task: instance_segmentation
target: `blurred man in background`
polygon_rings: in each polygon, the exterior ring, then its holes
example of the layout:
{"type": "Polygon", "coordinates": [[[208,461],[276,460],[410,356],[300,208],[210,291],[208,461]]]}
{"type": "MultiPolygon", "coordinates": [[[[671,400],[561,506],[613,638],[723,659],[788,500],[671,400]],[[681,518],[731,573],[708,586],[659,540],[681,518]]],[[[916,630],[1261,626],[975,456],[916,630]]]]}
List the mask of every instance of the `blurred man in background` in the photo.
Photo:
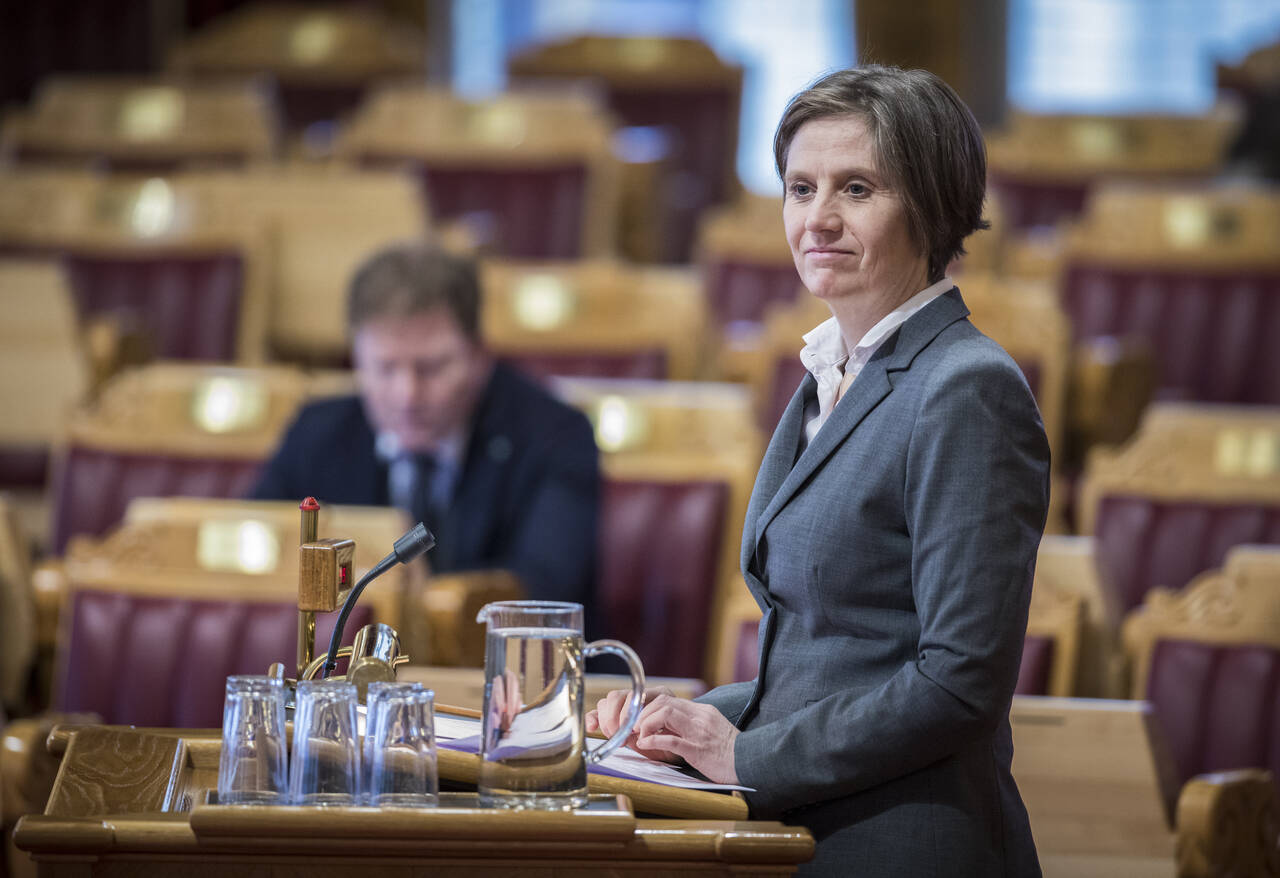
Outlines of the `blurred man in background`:
{"type": "Polygon", "coordinates": [[[310,494],[327,503],[398,506],[437,535],[438,545],[428,557],[436,572],[486,568],[506,568],[519,576],[532,598],[576,601],[588,604],[594,576],[599,482],[598,456],[589,420],[507,366],[494,361],[479,338],[480,292],[476,264],[430,244],[393,246],[373,257],[355,274],[349,293],[347,318],[359,395],[318,401],[304,408],[262,473],[254,498],[299,500],[310,494]]]}

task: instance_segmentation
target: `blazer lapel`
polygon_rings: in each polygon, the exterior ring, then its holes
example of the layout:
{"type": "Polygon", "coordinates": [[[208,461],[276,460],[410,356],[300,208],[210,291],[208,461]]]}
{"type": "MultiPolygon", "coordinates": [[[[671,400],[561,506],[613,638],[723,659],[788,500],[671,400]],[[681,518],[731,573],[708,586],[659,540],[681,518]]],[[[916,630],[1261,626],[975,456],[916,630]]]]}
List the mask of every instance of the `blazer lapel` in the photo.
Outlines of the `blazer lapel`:
{"type": "Polygon", "coordinates": [[[759,519],[762,511],[777,492],[795,463],[807,401],[816,394],[816,383],[812,375],[807,372],[785,410],[765,452],[751,496],[746,516],[741,551],[741,570],[746,571],[758,540],[758,532],[753,523],[759,519]]]}
{"type": "MultiPolygon", "coordinates": [[[[835,450],[839,447],[858,425],[893,389],[891,373],[907,369],[915,357],[945,328],[969,313],[957,289],[953,288],[930,303],[906,322],[881,347],[850,386],[825,423],[770,497],[756,521],[754,549],[769,523],[835,450]]],[[[744,545],[744,570],[750,554],[744,545]]],[[[790,447],[795,449],[799,436],[797,432],[790,447]]],[[[793,397],[788,414],[797,403],[793,397]]],[[[774,440],[783,431],[781,423],[774,440]]]]}

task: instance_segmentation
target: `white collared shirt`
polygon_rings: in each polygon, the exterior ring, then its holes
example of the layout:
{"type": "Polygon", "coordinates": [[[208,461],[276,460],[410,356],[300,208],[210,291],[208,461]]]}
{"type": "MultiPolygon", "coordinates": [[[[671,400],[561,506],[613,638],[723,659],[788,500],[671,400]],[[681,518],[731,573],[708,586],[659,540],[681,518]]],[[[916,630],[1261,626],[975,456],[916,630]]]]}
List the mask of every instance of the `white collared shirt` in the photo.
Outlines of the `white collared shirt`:
{"type": "Polygon", "coordinates": [[[935,299],[956,286],[948,276],[915,294],[875,324],[849,352],[836,318],[832,317],[803,336],[805,346],[800,352],[800,360],[817,382],[817,404],[809,403],[804,414],[804,442],[807,447],[828,419],[836,404],[839,387],[847,375],[852,382],[862,370],[884,341],[912,316],[935,299]]]}

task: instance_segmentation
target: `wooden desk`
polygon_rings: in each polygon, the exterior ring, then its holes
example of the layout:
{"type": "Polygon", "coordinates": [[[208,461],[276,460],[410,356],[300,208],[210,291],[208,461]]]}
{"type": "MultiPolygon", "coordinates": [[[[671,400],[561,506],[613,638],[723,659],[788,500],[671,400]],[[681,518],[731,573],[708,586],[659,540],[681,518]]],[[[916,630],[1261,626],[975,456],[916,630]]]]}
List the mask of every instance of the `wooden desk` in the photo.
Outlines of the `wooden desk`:
{"type": "Polygon", "coordinates": [[[196,878],[240,874],[263,878],[369,878],[421,878],[425,876],[580,876],[610,874],[633,876],[708,875],[787,875],[812,856],[813,839],[807,830],[764,821],[646,819],[613,813],[596,819],[578,812],[523,814],[444,808],[433,814],[421,810],[250,808],[243,819],[203,804],[208,790],[215,786],[220,742],[216,732],[85,727],[70,738],[46,813],[22,818],[15,832],[16,845],[34,856],[41,878],[116,878],[196,878]]]}

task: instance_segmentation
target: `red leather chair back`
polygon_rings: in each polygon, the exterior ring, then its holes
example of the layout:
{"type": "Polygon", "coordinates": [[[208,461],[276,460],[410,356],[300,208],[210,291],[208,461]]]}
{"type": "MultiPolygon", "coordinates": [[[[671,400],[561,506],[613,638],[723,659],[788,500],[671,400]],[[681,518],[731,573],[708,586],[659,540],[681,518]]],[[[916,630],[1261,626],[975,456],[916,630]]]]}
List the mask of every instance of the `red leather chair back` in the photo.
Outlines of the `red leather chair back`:
{"type": "Polygon", "coordinates": [[[1160,586],[1179,590],[1200,573],[1221,566],[1228,549],[1239,544],[1280,544],[1280,507],[1239,504],[1230,505],[1191,501],[1159,501],[1148,497],[1112,495],[1101,498],[1094,529],[1097,562],[1103,583],[1118,599],[1125,613],[1140,605],[1149,589],[1160,586]]]}
{"type": "Polygon", "coordinates": [[[587,207],[587,168],[579,163],[502,170],[489,166],[429,166],[413,158],[380,155],[364,157],[363,164],[368,167],[411,166],[419,177],[429,210],[435,220],[470,220],[483,245],[497,254],[513,259],[573,260],[583,257],[584,217],[587,207]]]}
{"type": "MultiPolygon", "coordinates": [[[[291,670],[296,659],[297,609],[293,603],[257,603],[142,596],[120,593],[77,590],[72,598],[70,627],[57,688],[59,710],[100,713],[105,723],[161,727],[209,728],[221,726],[226,677],[235,674],[264,674],[271,662],[282,662],[291,670]]],[[[373,620],[370,607],[357,605],[348,621],[344,640],[348,645],[358,629],[373,620]]],[[[317,616],[317,651],[327,645],[337,613],[317,616]]]]}
{"type": "Polygon", "coordinates": [[[184,496],[234,498],[246,496],[255,483],[261,460],[226,460],[125,453],[71,446],[59,471],[55,485],[52,541],[54,554],[62,554],[72,534],[102,535],[121,520],[130,501],[137,497],[156,496],[184,496]]]}
{"type": "Polygon", "coordinates": [[[759,620],[746,620],[740,624],[734,649],[733,682],[743,682],[755,679],[759,668],[759,620]]]}
{"type": "Polygon", "coordinates": [[[640,350],[632,352],[618,352],[524,353],[503,356],[502,359],[537,379],[546,379],[555,376],[664,380],[668,378],[667,360],[664,350],[640,350]]]}
{"type": "Polygon", "coordinates": [[[236,252],[154,256],[106,256],[72,252],[62,257],[81,316],[113,315],[127,326],[141,329],[151,341],[154,354],[159,358],[230,362],[236,358],[237,334],[244,294],[245,268],[243,256],[236,252]]]}
{"type": "Polygon", "coordinates": [[[712,600],[715,592],[729,489],[723,482],[653,482],[606,479],[603,486],[601,522],[601,570],[598,578],[597,613],[605,635],[623,640],[637,652],[650,676],[702,677],[712,600]]]}
{"type": "Polygon", "coordinates": [[[1054,656],[1054,641],[1051,637],[1032,635],[1024,637],[1024,643],[1017,682],[1015,688],[1015,695],[1048,695],[1054,656]]]}
{"type": "Polygon", "coordinates": [[[12,447],[0,449],[0,489],[11,488],[43,488],[47,479],[49,452],[45,448],[12,447]]]}
{"type": "Polygon", "coordinates": [[[737,322],[763,323],[767,308],[776,303],[785,305],[795,302],[801,289],[801,282],[793,265],[767,265],[725,261],[707,265],[705,285],[709,305],[715,320],[721,326],[737,322]]]}
{"type": "Polygon", "coordinates": [[[1259,271],[1234,274],[1207,274],[1187,270],[1121,269],[1080,263],[1068,266],[1063,283],[1063,302],[1077,338],[1134,335],[1147,339],[1155,352],[1159,397],[1193,401],[1280,405],[1280,273],[1259,271]]]}
{"type": "Polygon", "coordinates": [[[1083,211],[1090,186],[1085,182],[1062,182],[1034,181],[1004,176],[994,170],[990,176],[991,189],[999,202],[1001,213],[1011,229],[1018,230],[1056,226],[1060,220],[1076,219],[1083,211]]]}
{"type": "MultiPolygon", "coordinates": [[[[1054,655],[1053,638],[1031,635],[1025,638],[1015,694],[1024,695],[1044,695],[1048,693],[1054,655]]],[[[759,661],[758,620],[743,621],[739,629],[734,652],[733,681],[750,681],[756,677],[759,661]]]]}
{"type": "Polygon", "coordinates": [[[1249,767],[1267,768],[1280,780],[1280,650],[1263,645],[1215,645],[1191,641],[1165,640],[1157,642],[1152,657],[1146,695],[1164,734],[1178,773],[1179,786],[1195,774],[1249,767]]]}

